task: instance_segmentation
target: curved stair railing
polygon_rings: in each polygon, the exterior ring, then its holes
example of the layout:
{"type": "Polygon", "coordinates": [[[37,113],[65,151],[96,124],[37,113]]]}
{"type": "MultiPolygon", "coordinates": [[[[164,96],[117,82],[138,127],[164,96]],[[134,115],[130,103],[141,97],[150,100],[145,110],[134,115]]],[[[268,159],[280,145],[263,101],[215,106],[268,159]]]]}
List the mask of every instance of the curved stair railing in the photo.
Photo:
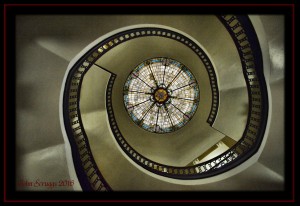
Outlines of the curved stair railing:
{"type": "MultiPolygon", "coordinates": [[[[263,72],[263,66],[261,50],[255,31],[248,17],[244,16],[227,15],[218,17],[230,34],[238,50],[247,87],[249,103],[247,124],[242,137],[237,143],[222,154],[212,159],[192,166],[178,167],[161,164],[146,158],[131,147],[122,135],[116,122],[112,105],[112,90],[116,74],[111,73],[106,92],[106,105],[109,124],[117,142],[124,152],[137,164],[147,170],[161,176],[177,179],[186,180],[207,178],[227,171],[243,163],[257,152],[264,136],[268,117],[268,96],[266,84],[263,72]]],[[[64,126],[70,142],[77,175],[82,186],[88,190],[108,191],[112,190],[101,174],[93,158],[81,119],[79,104],[80,100],[80,90],[83,78],[86,73],[95,62],[99,58],[110,49],[130,39],[145,35],[158,35],[168,38],[172,38],[185,44],[195,51],[199,53],[199,57],[206,60],[208,68],[208,73],[212,75],[211,83],[216,85],[216,76],[211,63],[207,57],[190,41],[180,34],[164,29],[150,28],[140,28],[121,32],[110,37],[99,43],[87,52],[71,69],[68,74],[64,89],[63,102],[63,108],[64,126]]],[[[207,122],[212,125],[217,114],[219,97],[217,86],[213,92],[213,104],[207,122]]]]}

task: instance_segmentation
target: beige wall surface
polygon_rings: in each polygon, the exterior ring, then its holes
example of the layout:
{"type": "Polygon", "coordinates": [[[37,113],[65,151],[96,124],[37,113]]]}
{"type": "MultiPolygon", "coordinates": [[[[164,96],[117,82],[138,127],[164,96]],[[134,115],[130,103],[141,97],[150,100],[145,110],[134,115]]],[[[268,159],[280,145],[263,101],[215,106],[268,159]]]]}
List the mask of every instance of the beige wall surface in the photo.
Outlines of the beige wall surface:
{"type": "MultiPolygon", "coordinates": [[[[27,185],[23,182],[56,182],[62,180],[70,180],[66,159],[65,146],[59,122],[59,97],[63,79],[68,65],[72,58],[86,46],[99,37],[113,30],[126,26],[138,24],[160,24],[176,28],[196,38],[206,48],[211,48],[212,58],[219,59],[217,51],[223,48],[219,46],[223,39],[209,25],[214,21],[214,17],[198,15],[165,15],[161,16],[157,15],[69,15],[42,15],[38,16],[20,15],[16,19],[16,154],[16,177],[18,190],[73,190],[70,186],[52,188],[44,186],[35,187],[27,185]],[[208,31],[199,29],[206,27],[208,31]]],[[[258,162],[238,175],[219,182],[195,187],[191,186],[180,186],[158,180],[154,178],[146,178],[144,173],[137,171],[135,167],[127,162],[118,152],[113,142],[109,143],[112,137],[107,135],[104,143],[100,146],[103,152],[115,151],[115,156],[110,159],[106,156],[99,161],[103,162],[101,168],[114,190],[127,190],[133,187],[139,190],[277,190],[283,189],[284,177],[284,59],[284,43],[283,39],[284,23],[284,16],[260,16],[266,32],[270,52],[271,68],[270,82],[272,98],[273,113],[270,131],[265,148],[258,162]],[[136,182],[134,178],[120,178],[120,170],[110,170],[106,168],[118,168],[118,161],[123,158],[124,165],[128,170],[128,174],[136,174],[142,181],[136,182]]],[[[226,71],[219,69],[223,60],[217,64],[218,75],[224,96],[231,95],[241,98],[241,102],[245,101],[239,88],[243,89],[243,81],[239,78],[235,81],[229,81],[226,71]]],[[[97,109],[99,105],[94,102],[88,102],[85,119],[105,118],[105,113],[97,109]]],[[[192,151],[191,144],[178,137],[177,145],[171,145],[183,152],[181,145],[186,144],[187,151],[192,151]]],[[[181,157],[182,164],[198,155],[189,153],[187,158],[181,157]]],[[[86,129],[92,134],[101,129],[94,125],[90,125],[92,129],[86,129]]],[[[124,73],[119,82],[120,86],[128,74],[129,70],[124,73]]],[[[167,161],[172,161],[173,154],[166,152],[167,161]]],[[[239,65],[233,63],[228,65],[228,71],[239,65]]],[[[135,144],[142,149],[142,142],[135,144]]],[[[105,85],[99,85],[99,90],[103,89],[105,85]]],[[[151,155],[158,160],[162,157],[151,155]]],[[[103,123],[103,131],[107,129],[103,123]]],[[[103,81],[108,80],[106,75],[103,81]]],[[[150,155],[155,153],[149,150],[150,155]]]]}

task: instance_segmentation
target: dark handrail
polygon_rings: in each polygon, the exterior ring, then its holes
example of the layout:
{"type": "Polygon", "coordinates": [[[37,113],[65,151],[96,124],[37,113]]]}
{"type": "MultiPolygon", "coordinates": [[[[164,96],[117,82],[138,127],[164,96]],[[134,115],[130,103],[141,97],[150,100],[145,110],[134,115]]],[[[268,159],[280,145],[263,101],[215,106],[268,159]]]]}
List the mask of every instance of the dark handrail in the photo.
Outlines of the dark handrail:
{"type": "MultiPolygon", "coordinates": [[[[238,50],[242,64],[245,80],[247,85],[249,100],[249,109],[247,123],[245,130],[241,139],[232,147],[222,154],[210,160],[192,166],[182,167],[177,167],[161,164],[153,161],[140,154],[131,147],[122,135],[115,119],[112,104],[112,88],[116,75],[112,73],[109,80],[106,93],[106,104],[108,117],[111,129],[118,143],[122,149],[131,159],[144,168],[152,172],[162,176],[178,179],[200,179],[216,175],[225,172],[242,163],[255,154],[259,147],[263,138],[268,115],[268,99],[266,85],[263,73],[263,66],[262,62],[261,51],[256,34],[252,25],[247,16],[241,16],[227,15],[218,17],[230,34],[238,50]]],[[[188,38],[176,32],[167,29],[157,28],[140,28],[128,30],[114,35],[101,42],[94,47],[81,59],[73,66],[68,75],[67,81],[65,86],[63,107],[65,127],[72,147],[72,153],[78,177],[82,186],[96,190],[111,190],[111,189],[101,174],[93,158],[81,120],[79,105],[80,91],[82,80],[85,74],[92,65],[105,53],[112,48],[126,41],[143,36],[160,36],[166,38],[171,38],[184,44],[192,49],[205,64],[210,80],[212,86],[212,107],[207,122],[211,124],[214,122],[218,110],[219,98],[216,75],[212,64],[207,56],[198,45],[188,38]],[[88,177],[88,173],[93,175],[88,177]],[[96,175],[96,180],[92,182],[96,175]],[[89,172],[92,168],[93,172],[89,172]]]]}

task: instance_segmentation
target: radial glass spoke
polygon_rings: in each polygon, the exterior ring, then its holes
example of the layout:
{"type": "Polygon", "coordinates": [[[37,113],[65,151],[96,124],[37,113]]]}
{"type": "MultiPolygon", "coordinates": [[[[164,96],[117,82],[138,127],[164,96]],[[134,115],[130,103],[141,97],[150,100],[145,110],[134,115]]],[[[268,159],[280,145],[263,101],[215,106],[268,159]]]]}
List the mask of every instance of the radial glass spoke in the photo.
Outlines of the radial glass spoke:
{"type": "Polygon", "coordinates": [[[143,121],[146,119],[144,119],[153,108],[154,106],[155,108],[155,103],[152,103],[149,108],[145,109],[142,113],[143,116],[142,116],[141,120],[143,121]]]}
{"type": "Polygon", "coordinates": [[[194,99],[182,98],[174,96],[170,96],[170,98],[179,100],[188,101],[193,101],[193,102],[198,100],[194,99]]]}
{"type": "Polygon", "coordinates": [[[152,64],[151,63],[151,67],[153,72],[158,85],[158,86],[163,84],[163,78],[164,70],[164,66],[160,64],[156,63],[152,64]]]}
{"type": "Polygon", "coordinates": [[[158,121],[157,125],[159,126],[161,130],[168,130],[168,128],[172,128],[173,126],[168,113],[167,112],[164,107],[161,107],[161,110],[158,117],[158,121]]]}
{"type": "Polygon", "coordinates": [[[173,124],[174,125],[178,125],[181,121],[182,123],[182,113],[178,110],[172,105],[171,104],[167,106],[169,115],[170,115],[171,120],[173,124]]]}
{"type": "Polygon", "coordinates": [[[151,92],[137,91],[128,91],[128,93],[135,93],[144,94],[151,95],[152,93],[151,92]]]}
{"type": "Polygon", "coordinates": [[[146,128],[147,126],[149,129],[150,130],[154,132],[156,128],[156,123],[158,111],[158,107],[153,104],[154,105],[150,107],[150,108],[145,115],[142,120],[142,127],[144,124],[146,128]]]}
{"type": "Polygon", "coordinates": [[[152,78],[154,82],[156,87],[158,87],[158,83],[155,73],[154,74],[152,70],[154,70],[150,67],[152,66],[150,64],[148,67],[151,73],[152,77],[150,78],[152,78]]]}
{"type": "Polygon", "coordinates": [[[153,103],[150,101],[146,101],[141,104],[139,104],[133,107],[133,112],[132,112],[135,117],[139,120],[141,120],[149,109],[153,103]]]}
{"type": "Polygon", "coordinates": [[[140,105],[149,101],[151,100],[149,99],[145,99],[147,100],[144,100],[138,103],[133,105],[132,107],[136,107],[140,105]]]}

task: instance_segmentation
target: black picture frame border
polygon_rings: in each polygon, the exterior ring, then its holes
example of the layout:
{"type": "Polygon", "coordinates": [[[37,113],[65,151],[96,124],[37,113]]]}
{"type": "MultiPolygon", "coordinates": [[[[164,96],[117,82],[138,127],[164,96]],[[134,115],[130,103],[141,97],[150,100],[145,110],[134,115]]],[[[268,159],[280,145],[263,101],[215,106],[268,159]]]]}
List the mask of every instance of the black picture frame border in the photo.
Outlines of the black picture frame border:
{"type": "Polygon", "coordinates": [[[122,13],[127,14],[136,14],[140,13],[153,14],[155,7],[155,14],[168,14],[176,13],[185,14],[194,14],[198,12],[202,14],[216,13],[223,14],[224,5],[218,4],[210,4],[202,5],[198,4],[190,5],[158,5],[154,4],[142,5],[94,5],[96,4],[83,6],[82,4],[75,5],[61,4],[3,4],[3,26],[4,30],[3,35],[4,39],[3,43],[4,53],[3,57],[4,113],[3,164],[4,172],[3,180],[4,202],[295,202],[295,92],[295,4],[232,4],[226,6],[226,13],[235,12],[235,14],[280,14],[285,15],[285,55],[286,57],[285,68],[292,68],[291,70],[285,69],[285,121],[285,136],[290,138],[285,138],[285,146],[291,149],[286,150],[285,160],[286,170],[285,181],[286,179],[285,190],[282,192],[175,192],[126,192],[100,193],[56,192],[17,192],[14,187],[15,183],[15,167],[13,159],[15,152],[15,138],[14,124],[16,115],[15,108],[15,61],[15,39],[14,41],[15,29],[14,25],[15,19],[15,15],[24,14],[92,14],[98,13],[97,7],[102,6],[106,8],[102,14],[122,13]],[[138,11],[136,8],[142,8],[138,11]]]}

